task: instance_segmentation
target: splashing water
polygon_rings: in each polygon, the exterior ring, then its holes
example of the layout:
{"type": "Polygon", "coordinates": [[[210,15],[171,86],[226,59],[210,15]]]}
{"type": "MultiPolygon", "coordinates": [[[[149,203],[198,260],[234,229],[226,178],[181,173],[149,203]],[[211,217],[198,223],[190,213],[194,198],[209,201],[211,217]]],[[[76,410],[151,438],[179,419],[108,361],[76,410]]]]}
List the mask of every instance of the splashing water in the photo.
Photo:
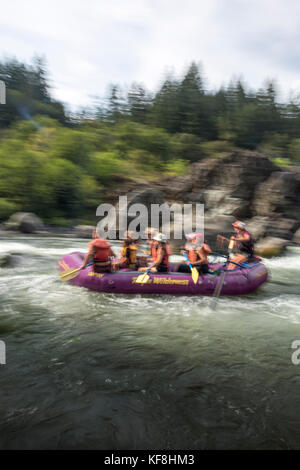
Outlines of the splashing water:
{"type": "Polygon", "coordinates": [[[6,342],[6,365],[0,365],[1,406],[0,411],[0,448],[43,448],[140,449],[266,449],[300,448],[300,400],[299,396],[300,368],[291,362],[291,343],[300,337],[300,248],[289,248],[285,256],[264,261],[271,273],[271,281],[253,294],[242,297],[220,298],[216,312],[210,309],[211,297],[133,296],[95,293],[60,282],[56,266],[58,259],[66,253],[86,250],[87,241],[75,239],[20,237],[12,240],[1,238],[0,254],[10,254],[12,265],[0,269],[0,339],[6,342]]]}

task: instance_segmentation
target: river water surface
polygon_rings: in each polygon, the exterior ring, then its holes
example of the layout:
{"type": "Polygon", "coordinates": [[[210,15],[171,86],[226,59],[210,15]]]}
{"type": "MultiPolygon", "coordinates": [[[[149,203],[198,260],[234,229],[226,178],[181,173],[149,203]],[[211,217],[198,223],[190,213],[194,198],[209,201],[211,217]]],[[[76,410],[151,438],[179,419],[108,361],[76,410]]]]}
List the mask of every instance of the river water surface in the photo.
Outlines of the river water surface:
{"type": "Polygon", "coordinates": [[[87,240],[30,237],[0,238],[0,253],[12,253],[13,266],[0,269],[0,339],[6,343],[6,364],[0,366],[0,449],[250,449],[300,449],[300,366],[292,363],[292,342],[300,338],[300,248],[289,248],[285,256],[265,261],[271,273],[271,281],[253,294],[237,298],[221,298],[215,311],[210,310],[211,297],[131,296],[97,293],[62,283],[57,274],[57,260],[66,253],[86,249],[87,240]]]}

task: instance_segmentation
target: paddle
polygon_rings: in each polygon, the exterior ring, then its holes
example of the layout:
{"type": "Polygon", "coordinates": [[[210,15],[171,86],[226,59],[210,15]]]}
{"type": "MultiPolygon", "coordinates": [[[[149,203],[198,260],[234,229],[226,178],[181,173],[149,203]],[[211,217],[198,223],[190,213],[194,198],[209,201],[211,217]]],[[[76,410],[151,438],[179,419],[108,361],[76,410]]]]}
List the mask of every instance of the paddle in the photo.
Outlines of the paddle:
{"type": "Polygon", "coordinates": [[[215,310],[223,285],[225,280],[226,272],[226,267],[229,261],[228,257],[229,259],[230,250],[227,257],[226,255],[226,262],[224,263],[223,270],[217,283],[213,295],[213,299],[211,305],[211,309],[214,310],[215,310]]]}
{"type": "Polygon", "coordinates": [[[217,303],[218,300],[224,283],[226,274],[225,267],[227,263],[227,261],[221,274],[217,284],[215,290],[213,294],[213,299],[211,305],[211,309],[214,310],[216,309],[217,303]]]}
{"type": "MultiPolygon", "coordinates": [[[[250,267],[249,265],[245,263],[241,264],[235,262],[231,260],[230,259],[230,263],[234,264],[242,268],[246,268],[250,267]]],[[[222,254],[214,253],[210,253],[213,255],[225,258],[226,258],[227,260],[228,256],[222,254]]]]}
{"type": "Polygon", "coordinates": [[[188,257],[186,253],[183,253],[183,255],[186,259],[191,270],[193,282],[194,282],[196,285],[199,277],[199,273],[196,267],[192,267],[192,266],[188,257]]]}
{"type": "MultiPolygon", "coordinates": [[[[81,268],[77,268],[75,269],[71,268],[64,271],[59,274],[61,280],[65,282],[70,280],[74,278],[78,275],[81,270],[81,268]]],[[[92,262],[92,263],[87,264],[84,269],[89,266],[90,266],[95,263],[92,262]]]]}
{"type": "Polygon", "coordinates": [[[147,274],[150,272],[150,268],[148,269],[143,273],[137,277],[136,282],[136,283],[140,283],[143,284],[147,283],[150,278],[151,277],[147,274]]]}
{"type": "Polygon", "coordinates": [[[226,258],[226,262],[224,263],[223,270],[221,274],[213,294],[213,300],[211,304],[211,310],[215,310],[217,303],[218,300],[225,280],[226,272],[226,267],[228,263],[231,263],[238,266],[242,268],[245,268],[249,266],[246,264],[243,265],[235,262],[231,260],[229,260],[229,256],[233,247],[234,242],[232,241],[234,240],[230,240],[229,247],[229,252],[227,256],[223,255],[218,255],[226,258]]]}

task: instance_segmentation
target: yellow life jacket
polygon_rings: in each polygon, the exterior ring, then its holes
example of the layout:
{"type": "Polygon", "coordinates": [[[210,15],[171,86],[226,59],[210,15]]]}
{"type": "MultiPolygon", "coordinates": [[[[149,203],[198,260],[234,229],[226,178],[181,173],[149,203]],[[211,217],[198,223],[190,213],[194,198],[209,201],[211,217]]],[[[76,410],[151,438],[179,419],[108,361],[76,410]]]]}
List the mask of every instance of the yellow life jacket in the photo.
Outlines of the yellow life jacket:
{"type": "Polygon", "coordinates": [[[123,247],[121,252],[121,256],[125,258],[126,258],[128,265],[130,268],[134,268],[136,266],[137,256],[137,248],[135,245],[131,244],[131,245],[123,247]]]}

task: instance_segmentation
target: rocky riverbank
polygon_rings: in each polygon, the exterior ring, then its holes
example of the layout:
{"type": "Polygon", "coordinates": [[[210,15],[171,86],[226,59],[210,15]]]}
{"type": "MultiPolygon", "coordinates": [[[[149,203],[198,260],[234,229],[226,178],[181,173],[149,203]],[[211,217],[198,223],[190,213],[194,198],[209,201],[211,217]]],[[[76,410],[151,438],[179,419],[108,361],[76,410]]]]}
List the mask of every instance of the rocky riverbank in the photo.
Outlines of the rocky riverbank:
{"type": "MultiPolygon", "coordinates": [[[[189,174],[181,177],[166,177],[158,181],[129,182],[125,180],[120,183],[117,190],[111,191],[107,201],[116,204],[120,195],[128,195],[128,210],[134,203],[143,203],[149,208],[151,204],[174,203],[203,203],[205,207],[205,236],[214,248],[216,234],[221,233],[228,236],[232,231],[232,223],[236,218],[245,221],[249,230],[257,241],[256,250],[259,255],[277,255],[289,244],[300,244],[300,167],[281,168],[273,164],[267,156],[254,152],[237,150],[221,158],[208,159],[191,165],[189,174]]],[[[49,236],[91,238],[93,226],[78,225],[70,229],[52,227],[46,227],[38,217],[29,213],[19,213],[14,215],[0,227],[7,233],[28,233],[49,236]]]]}

